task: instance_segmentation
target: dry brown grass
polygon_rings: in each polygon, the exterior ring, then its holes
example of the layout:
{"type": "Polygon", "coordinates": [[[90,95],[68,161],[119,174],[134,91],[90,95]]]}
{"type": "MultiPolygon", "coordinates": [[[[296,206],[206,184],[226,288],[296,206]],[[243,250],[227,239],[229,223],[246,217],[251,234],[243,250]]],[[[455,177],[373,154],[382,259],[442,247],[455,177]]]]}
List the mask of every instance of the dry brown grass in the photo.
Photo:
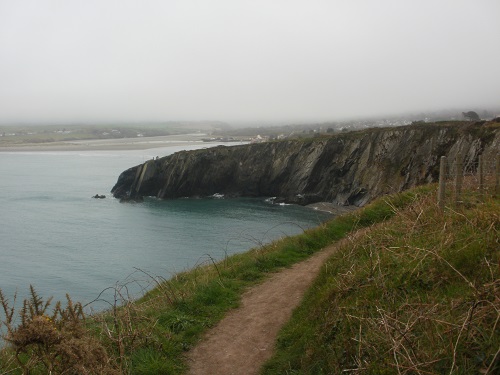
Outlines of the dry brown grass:
{"type": "Polygon", "coordinates": [[[443,212],[437,207],[434,195],[418,201],[403,210],[399,210],[394,219],[372,227],[361,237],[348,244],[328,262],[323,273],[305,302],[280,336],[278,354],[266,367],[266,373],[315,374],[343,373],[362,374],[496,374],[500,369],[500,202],[490,196],[482,197],[469,190],[464,193],[459,204],[450,201],[443,212]]]}
{"type": "Polygon", "coordinates": [[[114,361],[109,357],[105,348],[88,330],[85,326],[85,316],[80,303],[74,303],[67,295],[67,305],[64,309],[58,301],[50,314],[51,299],[44,302],[38,295],[33,287],[30,287],[31,298],[24,300],[23,305],[17,315],[14,307],[10,306],[9,302],[0,289],[0,300],[5,316],[3,323],[7,332],[2,336],[8,346],[2,351],[3,369],[7,369],[7,373],[38,374],[121,374],[114,361]],[[20,318],[20,323],[16,324],[16,317],[20,318]]]}

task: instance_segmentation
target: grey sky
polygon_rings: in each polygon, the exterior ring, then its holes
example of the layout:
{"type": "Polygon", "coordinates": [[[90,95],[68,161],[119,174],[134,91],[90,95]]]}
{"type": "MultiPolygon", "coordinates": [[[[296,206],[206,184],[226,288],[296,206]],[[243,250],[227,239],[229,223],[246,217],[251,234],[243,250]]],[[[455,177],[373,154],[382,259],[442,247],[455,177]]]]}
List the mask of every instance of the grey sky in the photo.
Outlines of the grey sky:
{"type": "Polygon", "coordinates": [[[446,108],[469,110],[500,105],[500,0],[494,0],[205,0],[137,0],[32,0],[0,0],[0,122],[188,120],[255,121],[321,121],[364,116],[446,108]]]}

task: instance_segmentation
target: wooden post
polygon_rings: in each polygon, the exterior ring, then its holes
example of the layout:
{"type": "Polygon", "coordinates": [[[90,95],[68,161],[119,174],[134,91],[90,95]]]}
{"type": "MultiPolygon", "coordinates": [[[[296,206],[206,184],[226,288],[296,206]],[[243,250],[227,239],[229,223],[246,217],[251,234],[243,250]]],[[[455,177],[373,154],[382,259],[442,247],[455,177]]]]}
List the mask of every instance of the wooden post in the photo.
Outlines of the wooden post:
{"type": "Polygon", "coordinates": [[[445,200],[446,168],[446,158],[445,156],[441,156],[440,163],[439,181],[438,196],[438,205],[441,210],[444,210],[445,200]]]}
{"type": "Polygon", "coordinates": [[[458,202],[461,195],[461,193],[463,182],[463,171],[464,159],[464,155],[463,151],[462,151],[457,154],[456,160],[455,181],[455,203],[457,203],[458,202]]]}
{"type": "Polygon", "coordinates": [[[481,197],[484,195],[484,175],[483,171],[484,167],[483,163],[484,163],[482,155],[479,155],[478,158],[478,171],[479,189],[479,193],[481,197]]]}
{"type": "Polygon", "coordinates": [[[500,155],[497,155],[496,162],[495,184],[495,196],[498,197],[500,196],[500,155]]]}

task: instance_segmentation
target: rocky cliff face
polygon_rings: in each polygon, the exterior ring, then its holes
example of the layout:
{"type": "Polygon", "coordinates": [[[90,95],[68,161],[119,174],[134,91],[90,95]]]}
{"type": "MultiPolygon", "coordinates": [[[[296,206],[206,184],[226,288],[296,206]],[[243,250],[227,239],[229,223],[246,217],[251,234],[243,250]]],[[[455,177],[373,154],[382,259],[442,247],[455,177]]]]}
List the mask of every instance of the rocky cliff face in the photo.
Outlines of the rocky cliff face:
{"type": "Polygon", "coordinates": [[[115,197],[125,199],[140,199],[144,196],[154,196],[165,199],[182,197],[209,196],[217,193],[229,196],[274,197],[278,200],[301,204],[307,204],[319,201],[328,201],[343,205],[362,205],[379,195],[400,191],[419,184],[437,181],[440,156],[447,156],[449,161],[461,154],[465,155],[465,165],[475,163],[480,153],[493,160],[500,150],[500,126],[494,123],[451,123],[447,124],[423,124],[394,128],[379,128],[343,134],[327,138],[310,140],[295,140],[228,147],[223,146],[195,151],[184,151],[130,168],[122,173],[112,191],[115,197]]]}

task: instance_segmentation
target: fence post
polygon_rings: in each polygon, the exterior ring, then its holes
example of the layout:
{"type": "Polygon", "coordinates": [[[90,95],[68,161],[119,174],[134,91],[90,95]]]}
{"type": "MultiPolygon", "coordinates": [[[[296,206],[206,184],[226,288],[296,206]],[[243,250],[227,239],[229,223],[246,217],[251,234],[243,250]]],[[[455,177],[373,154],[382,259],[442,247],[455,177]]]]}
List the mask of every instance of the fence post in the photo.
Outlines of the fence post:
{"type": "Polygon", "coordinates": [[[440,163],[439,181],[438,196],[438,205],[441,210],[444,210],[445,191],[446,177],[446,158],[445,156],[441,156],[440,163]]]}
{"type": "Polygon", "coordinates": [[[479,189],[479,193],[481,197],[484,195],[484,172],[483,174],[484,167],[483,163],[484,163],[482,155],[479,155],[478,158],[478,169],[479,189]]]}
{"type": "Polygon", "coordinates": [[[496,162],[495,184],[495,196],[498,197],[500,196],[500,155],[497,155],[496,162]]]}
{"type": "Polygon", "coordinates": [[[461,195],[461,193],[463,182],[463,174],[464,156],[464,152],[462,151],[457,154],[456,158],[455,185],[455,203],[457,203],[461,195]]]}

